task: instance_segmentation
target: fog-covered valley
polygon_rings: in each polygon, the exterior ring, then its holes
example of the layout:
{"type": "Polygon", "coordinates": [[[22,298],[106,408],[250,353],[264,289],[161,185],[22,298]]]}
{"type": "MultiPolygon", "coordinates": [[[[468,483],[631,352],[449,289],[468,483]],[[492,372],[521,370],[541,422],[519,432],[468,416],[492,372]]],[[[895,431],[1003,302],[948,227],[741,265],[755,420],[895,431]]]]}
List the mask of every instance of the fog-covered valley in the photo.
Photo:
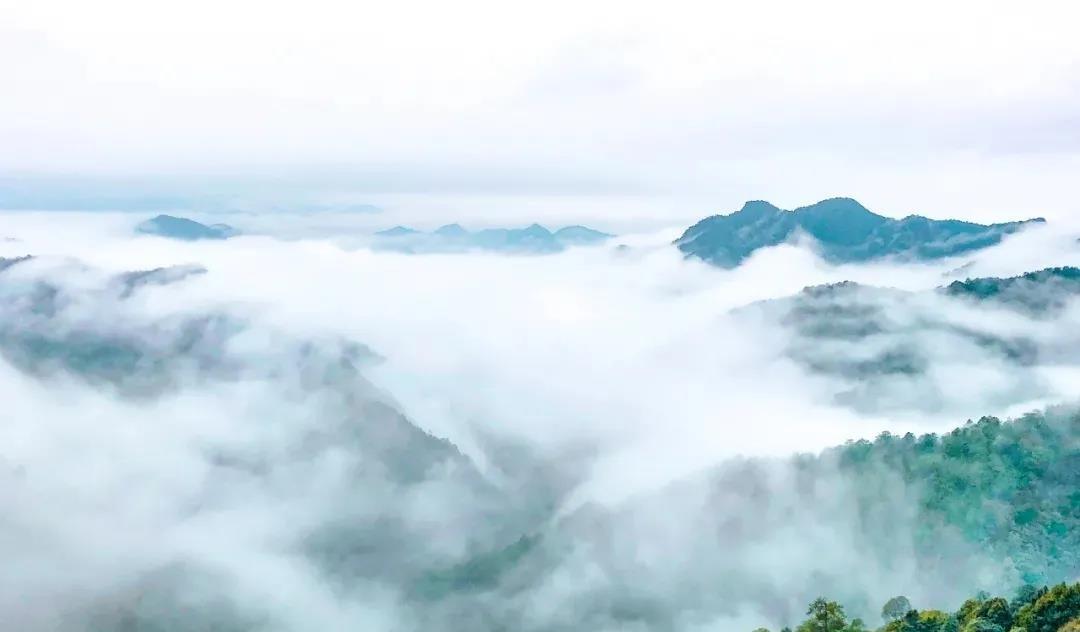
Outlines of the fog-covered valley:
{"type": "Polygon", "coordinates": [[[805,234],[755,251],[730,270],[686,256],[671,244],[679,231],[620,235],[602,243],[540,255],[480,251],[410,254],[373,248],[365,230],[299,236],[265,219],[234,237],[190,241],[135,233],[136,213],[5,213],[0,246],[0,382],[7,415],[0,432],[0,544],[7,568],[0,575],[0,617],[14,630],[747,630],[796,624],[810,599],[826,594],[868,620],[893,595],[905,594],[921,607],[952,608],[979,590],[1005,594],[1024,584],[1076,580],[1076,496],[1079,421],[1072,409],[1080,374],[1080,292],[1067,273],[1038,276],[993,292],[951,283],[1080,265],[1079,231],[1066,223],[1033,226],[976,252],[926,260],[827,261],[805,234]],[[1012,443],[1040,453],[1037,477],[1010,453],[1012,443]],[[1020,422],[964,424],[987,415],[1013,417],[1036,411],[1020,422]]]}

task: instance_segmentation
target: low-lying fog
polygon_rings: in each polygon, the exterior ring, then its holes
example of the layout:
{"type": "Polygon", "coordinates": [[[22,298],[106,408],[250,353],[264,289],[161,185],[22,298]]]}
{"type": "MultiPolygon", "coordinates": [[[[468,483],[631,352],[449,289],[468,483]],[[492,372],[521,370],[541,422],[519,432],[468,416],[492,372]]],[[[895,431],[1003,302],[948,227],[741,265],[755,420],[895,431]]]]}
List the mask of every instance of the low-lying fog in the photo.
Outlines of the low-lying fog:
{"type": "MultiPolygon", "coordinates": [[[[770,507],[791,522],[760,541],[718,534],[710,520],[735,510],[695,483],[696,475],[735,457],[779,457],[891,432],[941,432],[986,414],[1009,415],[1073,400],[1079,373],[1080,303],[1040,316],[943,297],[933,289],[965,277],[1009,276],[1053,266],[1080,265],[1078,234],[1057,224],[1025,232],[993,248],[948,261],[831,266],[819,260],[808,243],[764,249],[733,271],[686,259],[670,243],[678,230],[621,236],[604,245],[537,257],[484,254],[411,255],[372,251],[358,232],[279,238],[265,221],[259,234],[212,242],[183,242],[132,234],[133,215],[11,213],[4,216],[0,256],[35,255],[0,272],[2,337],[32,351],[101,340],[140,349],[135,364],[98,372],[93,353],[75,365],[8,358],[0,364],[4,424],[0,425],[0,620],[23,630],[628,629],[608,594],[629,593],[676,615],[660,618],[676,630],[743,630],[786,623],[776,614],[801,606],[769,604],[811,590],[826,564],[852,581],[838,589],[875,603],[899,592],[936,600],[972,593],[906,567],[898,544],[890,566],[864,567],[840,484],[821,493],[830,516],[796,508],[796,484],[779,471],[769,481],[770,507]],[[801,359],[874,352],[868,346],[840,350],[806,339],[769,303],[758,312],[746,306],[839,280],[912,292],[911,299],[881,299],[869,289],[858,297],[879,307],[904,343],[921,349],[919,374],[868,382],[858,375],[817,370],[801,359]],[[555,526],[567,537],[560,561],[461,596],[416,598],[414,578],[555,526]],[[983,336],[1029,339],[1048,361],[1017,363],[947,327],[919,328],[929,318],[983,336]],[[195,263],[207,272],[119,291],[120,273],[195,263]],[[132,375],[161,370],[168,378],[132,386],[132,375]],[[615,515],[626,519],[615,534],[607,530],[615,515]],[[606,554],[584,543],[608,540],[606,554]]],[[[902,488],[888,511],[897,530],[906,528],[902,488]]],[[[971,562],[976,583],[998,581],[1001,570],[971,562]]]]}

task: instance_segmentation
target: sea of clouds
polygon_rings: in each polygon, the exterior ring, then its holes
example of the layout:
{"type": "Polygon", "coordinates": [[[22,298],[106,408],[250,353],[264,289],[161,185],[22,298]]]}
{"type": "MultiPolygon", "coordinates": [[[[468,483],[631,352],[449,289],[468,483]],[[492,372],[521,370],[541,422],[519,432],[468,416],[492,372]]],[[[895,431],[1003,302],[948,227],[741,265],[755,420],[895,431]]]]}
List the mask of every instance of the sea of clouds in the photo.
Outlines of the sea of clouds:
{"type": "MultiPolygon", "coordinates": [[[[827,585],[872,607],[896,593],[938,603],[972,592],[906,564],[905,531],[913,528],[907,491],[900,483],[876,519],[891,526],[890,545],[863,539],[843,480],[806,492],[780,462],[764,461],[760,495],[726,494],[711,476],[750,457],[783,457],[889,432],[941,432],[986,414],[1011,415],[1073,400],[1080,367],[1068,350],[1080,347],[1080,304],[1041,318],[946,298],[932,291],[958,278],[1013,275],[1052,266],[1080,265],[1078,230],[1058,224],[1034,228],[984,252],[933,263],[826,264],[806,241],[763,250],[733,271],[686,259],[670,243],[677,231],[620,236],[608,244],[537,257],[485,253],[413,255],[374,251],[345,218],[321,218],[332,230],[298,232],[303,216],[259,220],[257,232],[224,241],[182,242],[134,234],[132,214],[11,212],[0,223],[0,257],[36,256],[0,272],[2,331],[0,457],[0,621],[21,630],[516,630],[608,629],[744,630],[789,622],[805,593],[827,585]],[[931,351],[920,379],[885,383],[888,406],[852,406],[837,395],[857,386],[848,378],[814,372],[789,354],[797,334],[778,317],[739,308],[796,294],[806,286],[844,281],[914,292],[917,299],[884,304],[894,322],[919,322],[927,314],[987,334],[1030,338],[1050,360],[1019,366],[955,336],[912,329],[911,339],[931,351]],[[417,579],[536,534],[546,534],[544,555],[484,586],[417,598],[417,579]],[[35,364],[10,351],[11,340],[122,344],[141,350],[134,370],[81,371],[59,361],[35,364]],[[122,273],[183,265],[201,266],[206,272],[124,291],[122,273]],[[748,511],[760,520],[756,529],[724,521],[748,511]]],[[[995,586],[1013,579],[959,544],[973,586],[995,586]]]]}

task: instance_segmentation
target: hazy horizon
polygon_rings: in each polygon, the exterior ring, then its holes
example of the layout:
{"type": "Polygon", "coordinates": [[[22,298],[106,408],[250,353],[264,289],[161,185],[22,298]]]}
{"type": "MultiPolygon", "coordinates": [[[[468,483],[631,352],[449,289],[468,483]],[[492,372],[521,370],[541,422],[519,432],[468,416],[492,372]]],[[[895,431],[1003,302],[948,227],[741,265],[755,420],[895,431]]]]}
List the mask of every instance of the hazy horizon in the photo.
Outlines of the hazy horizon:
{"type": "Polygon", "coordinates": [[[87,5],[56,0],[0,2],[0,79],[8,88],[0,107],[0,208],[225,210],[258,211],[353,208],[369,204],[401,210],[405,217],[455,219],[470,214],[489,224],[529,223],[567,215],[598,223],[664,221],[668,226],[738,208],[747,199],[765,199],[787,209],[835,196],[852,196],[881,214],[992,221],[1040,216],[1063,219],[1078,212],[1069,183],[1080,166],[1080,46],[1071,27],[1079,11],[1069,2],[1038,3],[1038,10],[1004,2],[908,3],[902,11],[881,11],[850,1],[809,6],[781,1],[735,6],[680,1],[655,12],[645,3],[550,4],[514,8],[484,0],[437,6],[418,1],[373,7],[325,0],[298,7],[283,3],[187,3],[183,11],[157,10],[122,0],[87,5]]]}

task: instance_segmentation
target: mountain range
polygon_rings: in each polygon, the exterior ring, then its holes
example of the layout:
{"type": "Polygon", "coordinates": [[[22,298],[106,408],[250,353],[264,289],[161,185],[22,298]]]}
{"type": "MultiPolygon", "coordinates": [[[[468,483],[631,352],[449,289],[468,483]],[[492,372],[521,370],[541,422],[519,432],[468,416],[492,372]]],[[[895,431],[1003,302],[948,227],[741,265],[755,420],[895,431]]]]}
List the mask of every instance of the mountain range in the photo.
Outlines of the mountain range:
{"type": "Polygon", "coordinates": [[[941,289],[946,295],[981,300],[1022,310],[1034,315],[1040,315],[1061,310],[1068,300],[1080,293],[1080,269],[1070,266],[1046,269],[1008,278],[988,277],[956,281],[941,289]]]}
{"type": "Polygon", "coordinates": [[[864,261],[889,257],[914,260],[936,259],[958,255],[998,244],[1004,237],[1031,225],[1046,222],[1041,218],[1014,222],[985,225],[955,220],[935,220],[913,215],[897,220],[873,213],[854,199],[837,197],[791,211],[781,209],[765,201],[748,201],[738,212],[705,218],[686,230],[674,243],[687,257],[694,257],[722,267],[734,268],[757,250],[791,241],[803,235],[813,238],[823,258],[836,263],[864,261]]]}
{"type": "Polygon", "coordinates": [[[1001,380],[989,398],[1002,406],[1014,405],[1042,392],[1043,386],[1038,377],[1040,368],[1076,366],[1080,343],[1070,319],[1055,320],[1069,304],[1080,298],[1080,268],[1060,266],[1009,278],[987,277],[957,281],[934,290],[917,292],[845,282],[809,287],[793,296],[754,303],[731,312],[745,327],[762,327],[778,333],[778,353],[813,373],[837,381],[836,402],[866,412],[913,410],[938,412],[949,407],[959,392],[944,391],[931,373],[946,367],[959,374],[997,375],[1001,380]],[[1003,328],[982,317],[995,310],[1013,324],[1003,328]]]}
{"type": "Polygon", "coordinates": [[[429,233],[402,226],[398,226],[376,233],[374,247],[378,249],[412,253],[485,251],[522,254],[545,254],[559,252],[571,246],[600,244],[613,236],[584,226],[568,226],[552,231],[536,223],[524,228],[494,228],[470,231],[458,224],[447,224],[429,233]]]}
{"type": "Polygon", "coordinates": [[[208,225],[186,218],[162,214],[138,224],[135,229],[137,233],[157,236],[186,241],[207,240],[221,240],[238,235],[239,231],[226,224],[216,224],[208,225]]]}

